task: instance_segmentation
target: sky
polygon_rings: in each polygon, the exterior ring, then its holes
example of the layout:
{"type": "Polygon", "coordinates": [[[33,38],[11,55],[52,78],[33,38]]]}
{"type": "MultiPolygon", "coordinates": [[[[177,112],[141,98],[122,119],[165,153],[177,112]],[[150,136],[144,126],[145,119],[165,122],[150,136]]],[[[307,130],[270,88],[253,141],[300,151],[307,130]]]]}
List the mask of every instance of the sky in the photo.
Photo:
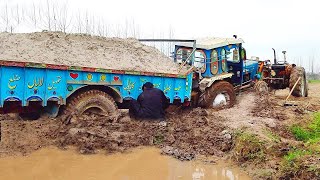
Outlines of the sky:
{"type": "MultiPolygon", "coordinates": [[[[66,6],[71,23],[75,22],[77,18],[77,14],[89,14],[96,19],[103,19],[103,22],[108,25],[111,32],[128,25],[136,27],[140,38],[173,38],[190,39],[208,37],[231,37],[235,34],[244,40],[248,56],[257,56],[261,59],[273,59],[273,53],[271,48],[275,48],[279,59],[283,58],[281,51],[286,49],[287,53],[287,58],[289,62],[301,64],[308,70],[311,70],[309,63],[311,58],[315,58],[315,71],[320,72],[320,10],[319,12],[320,2],[316,0],[231,0],[227,1],[207,0],[189,1],[191,0],[162,0],[158,1],[146,0],[116,0],[112,1],[108,0],[30,0],[0,0],[1,15],[5,6],[12,7],[20,6],[26,8],[25,14],[31,10],[33,4],[38,5],[44,9],[47,2],[61,6],[66,6]],[[171,36],[168,34],[171,30],[171,36]]],[[[40,31],[30,26],[22,25],[14,30],[17,32],[40,31]]],[[[110,33],[111,36],[117,36],[117,33],[110,33]]]]}

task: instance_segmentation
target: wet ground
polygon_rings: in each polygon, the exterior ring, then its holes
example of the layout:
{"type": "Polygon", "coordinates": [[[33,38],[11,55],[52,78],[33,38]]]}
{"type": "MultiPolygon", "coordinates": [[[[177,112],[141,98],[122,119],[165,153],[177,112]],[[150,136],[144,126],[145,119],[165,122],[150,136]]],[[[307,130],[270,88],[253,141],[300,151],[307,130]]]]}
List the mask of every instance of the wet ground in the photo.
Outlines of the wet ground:
{"type": "MultiPolygon", "coordinates": [[[[65,179],[77,172],[71,167],[83,164],[82,170],[93,176],[106,176],[111,178],[107,173],[119,172],[119,169],[111,169],[117,164],[108,164],[109,158],[118,158],[120,169],[128,167],[122,171],[122,175],[128,177],[136,177],[130,169],[141,173],[136,179],[141,179],[144,174],[161,172],[167,176],[163,178],[176,179],[180,177],[191,177],[198,167],[194,163],[199,157],[212,158],[216,161],[235,158],[235,163],[244,168],[251,177],[260,177],[255,174],[262,169],[267,169],[270,177],[274,177],[279,171],[282,156],[271,157],[264,163],[256,161],[250,161],[245,165],[237,160],[239,155],[235,150],[238,142],[236,137],[241,132],[249,132],[257,136],[259,140],[271,143],[275,142],[271,152],[267,152],[267,155],[279,152],[283,155],[283,150],[287,150],[302,143],[296,141],[288,129],[291,125],[307,119],[314,112],[320,110],[320,84],[310,84],[309,98],[299,98],[291,97],[290,100],[298,106],[283,107],[284,100],[289,92],[288,90],[277,91],[266,96],[260,96],[250,91],[241,93],[237,98],[237,104],[232,108],[219,111],[200,109],[177,109],[170,113],[165,125],[158,122],[138,121],[131,119],[126,112],[121,112],[118,119],[110,119],[89,114],[78,118],[75,123],[66,124],[59,118],[54,119],[44,118],[34,121],[19,120],[16,116],[0,115],[2,138],[0,145],[0,155],[1,173],[0,179],[13,179],[18,172],[25,172],[24,176],[32,180],[32,174],[38,174],[44,179],[45,175],[50,177],[58,174],[65,179]],[[130,165],[130,158],[127,153],[140,146],[145,146],[158,149],[156,154],[141,157],[148,157],[149,162],[130,165]],[[79,161],[91,162],[91,158],[96,159],[102,159],[107,162],[102,162],[95,167],[85,171],[85,163],[79,161]],[[165,168],[160,171],[160,167],[149,169],[161,162],[165,168]],[[48,169],[59,170],[60,172],[45,174],[48,169]],[[59,151],[51,147],[57,147],[61,149],[74,149],[71,151],[59,151]],[[159,158],[155,164],[153,157],[159,158]],[[172,160],[172,156],[182,161],[172,160]],[[161,156],[160,153],[165,154],[170,156],[161,156]],[[184,169],[190,169],[186,173],[184,169]],[[91,154],[86,156],[80,154],[91,154]],[[73,161],[78,162],[73,165],[73,161]],[[105,172],[106,168],[110,170],[105,172]]],[[[230,170],[211,170],[216,166],[212,165],[199,167],[197,171],[202,176],[202,168],[206,177],[211,177],[211,174],[230,174],[230,170]]],[[[132,155],[139,159],[139,155],[132,155]]],[[[122,178],[120,173],[118,178],[122,178]]],[[[246,143],[243,148],[247,147],[246,143]]],[[[236,177],[235,173],[231,173],[236,177]]]]}
{"type": "Polygon", "coordinates": [[[207,164],[197,161],[183,162],[168,156],[161,155],[159,149],[150,147],[139,147],[130,152],[122,154],[118,153],[106,156],[105,154],[99,153],[92,155],[82,155],[77,153],[71,149],[64,151],[54,147],[48,147],[32,153],[28,156],[8,157],[0,158],[0,179],[4,179],[45,180],[89,180],[109,179],[118,180],[132,180],[136,179],[143,180],[155,179],[164,180],[168,179],[173,180],[175,179],[184,180],[190,179],[195,180],[209,180],[217,179],[222,180],[226,179],[231,180],[243,180],[250,179],[247,175],[236,168],[222,162],[207,164]]]}

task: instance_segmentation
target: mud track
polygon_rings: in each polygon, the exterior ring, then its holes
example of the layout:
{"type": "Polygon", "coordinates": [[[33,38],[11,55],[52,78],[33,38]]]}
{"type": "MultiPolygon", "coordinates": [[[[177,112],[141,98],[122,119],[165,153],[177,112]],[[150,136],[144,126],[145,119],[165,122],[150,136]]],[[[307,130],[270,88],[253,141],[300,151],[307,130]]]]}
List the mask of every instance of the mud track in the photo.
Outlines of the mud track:
{"type": "MultiPolygon", "coordinates": [[[[127,151],[134,147],[141,146],[155,146],[162,149],[163,154],[171,155],[181,160],[190,160],[201,155],[218,158],[225,157],[232,157],[239,142],[237,139],[237,133],[241,131],[245,131],[255,135],[262,141],[273,143],[273,147],[265,150],[270,159],[262,163],[251,161],[239,164],[245,165],[246,169],[250,175],[256,178],[262,178],[256,174],[257,169],[264,169],[269,171],[274,174],[278,172],[276,169],[280,168],[281,159],[285,153],[293,147],[298,147],[302,146],[301,142],[295,140],[288,127],[294,123],[305,120],[313,112],[320,110],[320,84],[310,84],[310,97],[304,98],[290,98],[299,106],[282,107],[283,103],[288,91],[279,91],[273,94],[266,96],[259,96],[252,92],[241,93],[237,98],[237,104],[232,108],[218,111],[199,109],[179,110],[168,114],[166,123],[153,121],[139,121],[131,119],[126,111],[120,111],[118,119],[110,119],[92,114],[82,116],[74,123],[67,125],[59,118],[55,119],[42,118],[35,121],[25,121],[17,119],[15,116],[1,115],[2,140],[0,144],[0,156],[26,155],[42,147],[53,145],[63,148],[67,148],[71,146],[77,147],[80,153],[88,154],[103,151],[107,153],[120,152],[127,151]],[[278,139],[274,140],[270,133],[275,134],[278,139]]],[[[316,163],[317,160],[313,158],[311,162],[316,163]]]]}

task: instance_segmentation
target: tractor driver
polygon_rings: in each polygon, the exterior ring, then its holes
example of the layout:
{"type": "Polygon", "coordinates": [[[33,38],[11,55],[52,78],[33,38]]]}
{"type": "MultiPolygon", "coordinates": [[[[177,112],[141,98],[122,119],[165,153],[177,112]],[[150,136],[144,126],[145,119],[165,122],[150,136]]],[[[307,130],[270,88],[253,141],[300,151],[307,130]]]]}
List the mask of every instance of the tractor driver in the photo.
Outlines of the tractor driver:
{"type": "Polygon", "coordinates": [[[146,82],[142,87],[143,92],[139,95],[137,100],[131,100],[130,108],[129,109],[129,113],[131,117],[139,119],[149,119],[160,120],[164,120],[165,114],[165,110],[168,106],[167,99],[163,92],[159,89],[155,88],[151,82],[146,82]]]}

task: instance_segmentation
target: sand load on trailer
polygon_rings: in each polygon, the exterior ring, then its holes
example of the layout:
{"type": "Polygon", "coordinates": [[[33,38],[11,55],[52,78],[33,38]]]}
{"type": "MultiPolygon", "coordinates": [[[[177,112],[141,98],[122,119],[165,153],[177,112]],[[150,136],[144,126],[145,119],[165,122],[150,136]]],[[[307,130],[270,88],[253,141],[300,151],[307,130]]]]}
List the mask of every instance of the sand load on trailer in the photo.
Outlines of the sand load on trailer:
{"type": "Polygon", "coordinates": [[[37,32],[33,33],[0,33],[0,60],[30,62],[74,66],[78,66],[109,69],[143,71],[148,72],[165,73],[178,74],[179,65],[175,63],[169,58],[155,48],[140,43],[137,39],[131,38],[124,39],[118,38],[109,38],[79,34],[68,34],[60,32],[37,32]]]}

